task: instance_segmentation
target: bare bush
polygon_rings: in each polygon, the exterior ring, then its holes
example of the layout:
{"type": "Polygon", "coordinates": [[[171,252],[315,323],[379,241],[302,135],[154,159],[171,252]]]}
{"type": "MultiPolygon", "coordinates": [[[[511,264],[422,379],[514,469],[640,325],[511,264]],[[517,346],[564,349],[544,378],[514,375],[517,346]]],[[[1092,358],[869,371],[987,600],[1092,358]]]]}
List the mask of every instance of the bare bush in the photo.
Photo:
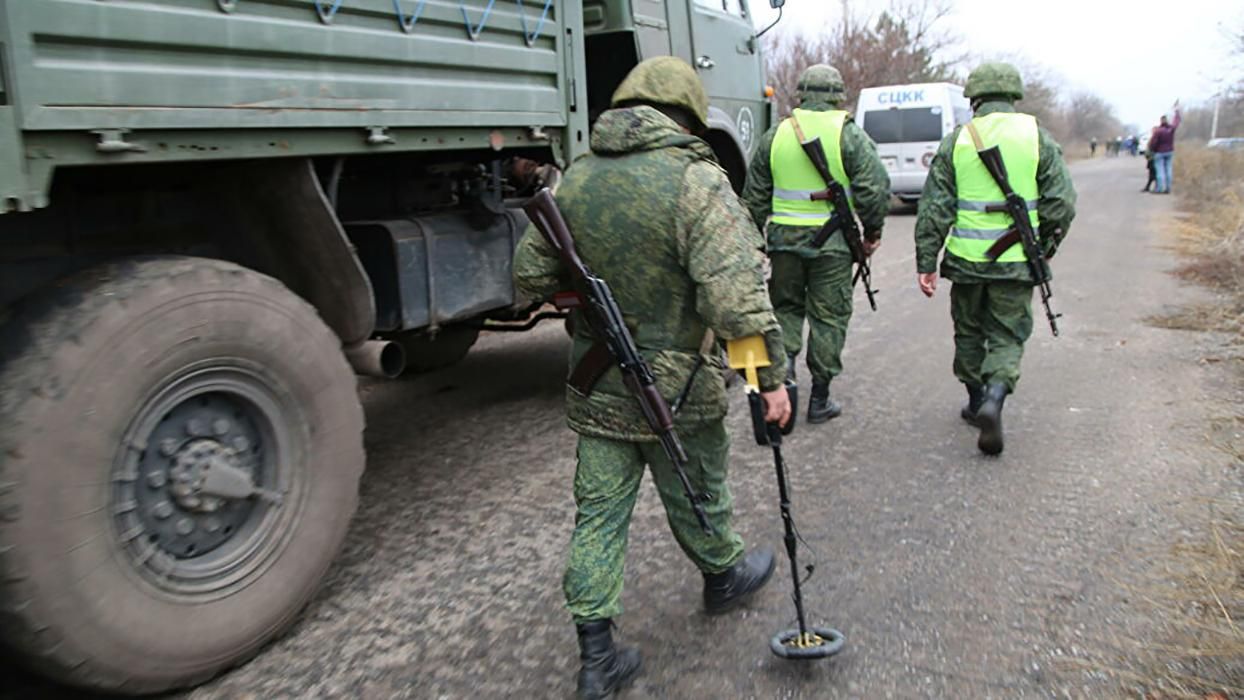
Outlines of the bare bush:
{"type": "Polygon", "coordinates": [[[1067,102],[1065,126],[1067,136],[1074,140],[1087,141],[1093,138],[1109,137],[1123,132],[1124,128],[1116,115],[1114,107],[1096,94],[1085,92],[1080,92],[1071,96],[1067,102]]]}
{"type": "Polygon", "coordinates": [[[958,39],[941,28],[952,7],[946,0],[904,0],[896,2],[876,16],[862,15],[853,11],[848,0],[842,0],[842,16],[836,25],[815,36],[786,32],[780,33],[768,41],[769,74],[775,89],[775,98],[781,113],[786,114],[796,106],[795,91],[799,74],[811,64],[827,63],[836,67],[842,73],[847,89],[844,104],[854,106],[861,88],[880,85],[953,80],[956,76],[954,68],[959,59],[945,57],[958,43],[958,39]]]}

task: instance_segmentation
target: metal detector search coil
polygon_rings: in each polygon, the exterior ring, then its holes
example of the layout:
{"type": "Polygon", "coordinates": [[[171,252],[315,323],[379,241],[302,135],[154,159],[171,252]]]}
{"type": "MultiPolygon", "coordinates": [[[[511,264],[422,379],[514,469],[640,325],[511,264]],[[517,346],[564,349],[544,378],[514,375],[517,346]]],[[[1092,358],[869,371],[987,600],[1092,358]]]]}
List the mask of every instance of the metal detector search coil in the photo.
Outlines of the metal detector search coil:
{"type": "Polygon", "coordinates": [[[773,637],[770,642],[771,651],[778,657],[790,660],[812,660],[830,657],[840,652],[845,644],[845,636],[835,629],[815,626],[802,633],[797,629],[786,630],[773,637]]]}

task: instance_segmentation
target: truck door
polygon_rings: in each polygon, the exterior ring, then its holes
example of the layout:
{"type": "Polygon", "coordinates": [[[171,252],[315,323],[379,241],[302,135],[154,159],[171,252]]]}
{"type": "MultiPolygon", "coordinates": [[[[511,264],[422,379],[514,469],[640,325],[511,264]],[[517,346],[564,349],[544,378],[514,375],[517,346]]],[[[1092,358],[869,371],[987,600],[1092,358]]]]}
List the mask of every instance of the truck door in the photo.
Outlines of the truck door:
{"type": "Polygon", "coordinates": [[[763,68],[753,40],[754,31],[746,0],[682,0],[689,4],[692,46],[691,63],[696,67],[714,106],[724,111],[736,125],[737,135],[745,151],[750,152],[764,117],[763,68]]]}
{"type": "Polygon", "coordinates": [[[633,0],[632,13],[639,52],[639,60],[671,53],[670,24],[666,14],[665,0],[633,0]]]}
{"type": "Polygon", "coordinates": [[[752,37],[754,33],[744,0],[687,0],[691,3],[693,55],[693,61],[711,97],[717,99],[754,101],[763,89],[759,62],[753,48],[752,37]]]}

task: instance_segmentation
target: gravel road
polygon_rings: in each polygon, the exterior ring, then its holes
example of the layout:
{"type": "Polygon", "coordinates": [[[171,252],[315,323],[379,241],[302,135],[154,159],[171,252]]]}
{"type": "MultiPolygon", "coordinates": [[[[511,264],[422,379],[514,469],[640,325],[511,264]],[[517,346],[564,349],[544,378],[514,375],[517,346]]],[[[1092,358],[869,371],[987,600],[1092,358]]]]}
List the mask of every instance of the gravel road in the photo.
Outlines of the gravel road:
{"type": "MultiPolygon", "coordinates": [[[[1040,318],[1025,358],[1023,380],[1006,408],[1007,449],[999,459],[978,455],[974,432],[957,417],[964,393],[951,374],[952,345],[947,283],[930,302],[914,286],[910,212],[892,215],[874,267],[881,310],[872,314],[860,294],[836,393],[845,415],[823,426],[801,426],[786,444],[798,524],[818,568],[804,589],[813,620],[840,628],[849,638],[844,653],[832,660],[800,665],[776,659],[767,650],[768,637],[794,621],[785,567],[752,605],[736,615],[710,619],[697,612],[701,581],[669,535],[655,490],[645,482],[632,528],[620,635],[643,649],[646,667],[627,698],[1080,697],[1116,694],[1118,681],[1097,669],[1155,628],[1130,601],[1126,581],[1142,575],[1186,521],[1189,505],[1223,487],[1222,460],[1205,445],[1206,426],[1242,397],[1223,369],[1199,362],[1213,336],[1153,328],[1144,319],[1199,296],[1166,273],[1175,264],[1161,228],[1173,214],[1170,198],[1139,194],[1141,161],[1118,157],[1075,164],[1081,212],[1055,266],[1056,305],[1065,315],[1057,340],[1040,318]]],[[[364,697],[369,698],[570,697],[577,663],[573,629],[561,605],[560,578],[572,520],[573,435],[564,427],[560,386],[567,341],[558,325],[527,334],[486,336],[466,361],[448,370],[407,381],[363,384],[369,458],[359,510],[346,546],[322,590],[293,630],[250,663],[184,696],[190,698],[364,697]]],[[[751,444],[741,392],[732,407],[732,476],[738,527],[749,544],[782,545],[770,452],[751,444]]]]}

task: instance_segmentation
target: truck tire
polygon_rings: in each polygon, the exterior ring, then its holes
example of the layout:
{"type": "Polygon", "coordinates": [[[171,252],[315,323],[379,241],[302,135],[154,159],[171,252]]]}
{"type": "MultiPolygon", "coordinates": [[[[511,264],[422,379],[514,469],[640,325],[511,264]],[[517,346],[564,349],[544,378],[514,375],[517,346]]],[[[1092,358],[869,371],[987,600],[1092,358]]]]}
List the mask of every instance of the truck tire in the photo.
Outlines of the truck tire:
{"type": "Polygon", "coordinates": [[[0,639],[24,661],[53,679],[93,690],[143,694],[199,683],[255,655],[263,644],[287,628],[316,589],[339,548],[356,505],[363,460],[363,417],[353,374],[340,352],[340,342],[311,307],[274,279],[227,262],[185,257],[143,257],[108,263],[75,275],[21,303],[0,328],[0,639]]]}
{"type": "Polygon", "coordinates": [[[425,331],[410,331],[397,334],[393,339],[401,345],[405,353],[406,361],[404,374],[413,374],[422,373],[450,366],[463,359],[478,338],[479,330],[460,326],[443,327],[434,337],[425,331]]]}

